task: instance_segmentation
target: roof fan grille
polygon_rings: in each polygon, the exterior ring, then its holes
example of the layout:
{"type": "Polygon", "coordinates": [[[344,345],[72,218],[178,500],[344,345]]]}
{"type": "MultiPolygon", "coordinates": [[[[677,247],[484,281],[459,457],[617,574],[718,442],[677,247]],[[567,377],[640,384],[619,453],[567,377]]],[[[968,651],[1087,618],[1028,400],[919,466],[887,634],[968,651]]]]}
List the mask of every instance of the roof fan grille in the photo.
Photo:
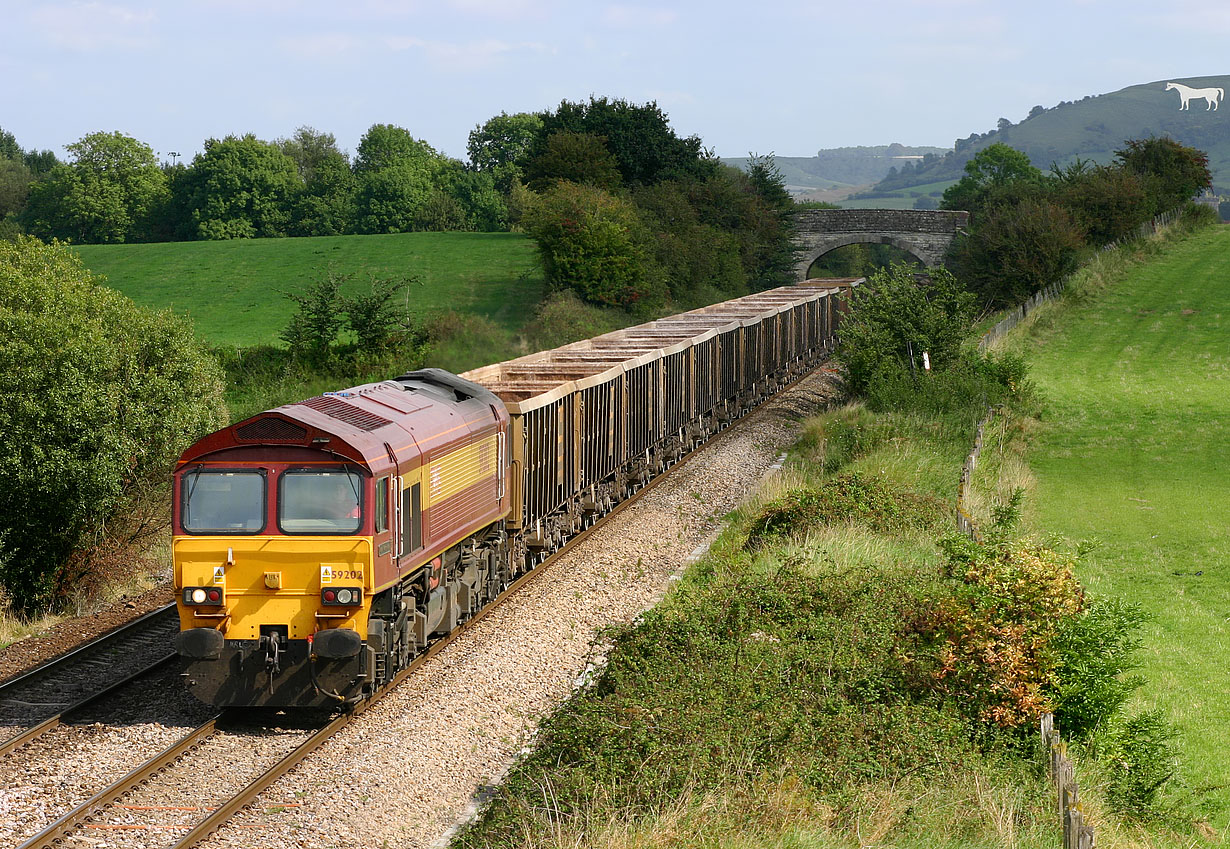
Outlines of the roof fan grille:
{"type": "Polygon", "coordinates": [[[336,419],[345,422],[365,431],[371,431],[392,423],[391,420],[370,412],[363,410],[333,396],[318,396],[299,403],[336,419]]]}

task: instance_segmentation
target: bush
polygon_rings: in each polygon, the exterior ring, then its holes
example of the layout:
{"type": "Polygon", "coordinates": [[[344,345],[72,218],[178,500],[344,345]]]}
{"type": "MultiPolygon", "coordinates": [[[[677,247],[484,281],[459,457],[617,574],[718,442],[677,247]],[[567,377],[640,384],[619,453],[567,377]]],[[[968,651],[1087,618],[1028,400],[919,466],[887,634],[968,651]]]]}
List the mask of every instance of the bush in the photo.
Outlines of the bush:
{"type": "Polygon", "coordinates": [[[1102,601],[1092,605],[1079,616],[1063,621],[1055,640],[1058,659],[1056,669],[1058,683],[1055,689],[1054,712],[1060,729],[1073,739],[1085,739],[1118,716],[1131,694],[1144,683],[1139,676],[1122,677],[1140,665],[1134,656],[1141,644],[1139,631],[1146,618],[1139,605],[1120,601],[1102,601]]]}
{"type": "Polygon", "coordinates": [[[818,485],[790,491],[762,508],[749,526],[746,547],[751,548],[759,547],[771,541],[802,533],[815,526],[851,522],[862,524],[877,532],[890,533],[912,527],[927,527],[948,513],[944,504],[936,499],[894,489],[885,482],[856,473],[841,474],[818,485]]]}
{"type": "Polygon", "coordinates": [[[1032,395],[1032,384],[1026,379],[1027,369],[1024,359],[1015,355],[982,355],[964,349],[947,368],[926,373],[911,374],[902,369],[879,369],[865,390],[866,403],[871,410],[916,413],[939,419],[958,417],[963,421],[971,421],[980,417],[988,407],[1014,401],[1028,403],[1032,395]]]}
{"type": "Polygon", "coordinates": [[[1064,278],[1077,268],[1079,251],[1084,247],[1084,232],[1068,210],[1054,202],[1043,199],[1027,199],[1019,202],[994,206],[985,211],[970,234],[954,244],[953,259],[957,274],[968,288],[978,293],[986,307],[1016,306],[1041,289],[1064,278]]]}
{"type": "Polygon", "coordinates": [[[614,308],[602,308],[583,303],[571,290],[549,294],[536,310],[534,317],[523,330],[531,350],[546,350],[583,339],[589,339],[627,326],[635,322],[630,315],[614,308]]]}
{"type": "Polygon", "coordinates": [[[381,278],[371,271],[367,272],[368,290],[352,294],[343,294],[343,288],[350,288],[357,273],[342,274],[331,269],[316,277],[303,292],[283,292],[284,296],[297,304],[297,309],[281,335],[293,356],[317,367],[325,366],[338,355],[353,360],[365,360],[406,345],[421,346],[425,341],[425,331],[410,318],[408,307],[397,303],[396,297],[419,281],[414,276],[381,278]],[[338,339],[343,330],[350,333],[350,340],[343,345],[338,339]]]}
{"type": "Polygon", "coordinates": [[[1007,728],[1020,727],[1037,719],[1049,707],[1051,688],[1056,680],[1055,647],[1062,622],[1081,614],[1086,608],[1085,594],[1073,575],[1071,559],[1043,546],[1024,541],[982,547],[962,537],[952,537],[941,543],[948,554],[947,575],[962,582],[962,589],[953,596],[941,598],[923,614],[920,632],[938,651],[942,664],[933,677],[934,687],[951,698],[969,718],[1007,728]]]}
{"type": "Polygon", "coordinates": [[[848,388],[855,394],[864,394],[875,379],[887,376],[907,376],[923,368],[923,352],[928,353],[933,371],[941,371],[959,360],[962,342],[968,336],[974,298],[959,287],[953,276],[943,269],[931,270],[926,284],[916,280],[912,267],[903,263],[896,263],[872,275],[866,284],[853,290],[852,310],[841,326],[840,360],[846,366],[848,388]]]}
{"type": "Polygon", "coordinates": [[[603,306],[652,310],[665,302],[667,292],[665,283],[646,249],[648,238],[634,206],[627,200],[594,187],[562,182],[547,190],[534,201],[522,222],[536,240],[548,283],[556,289],[572,289],[585,301],[603,306]]]}
{"type": "Polygon", "coordinates": [[[1141,819],[1152,819],[1162,814],[1159,796],[1161,791],[1174,775],[1176,754],[1171,743],[1177,732],[1160,711],[1150,711],[1137,714],[1115,724],[1108,732],[1097,751],[1108,771],[1107,798],[1113,808],[1122,814],[1141,819]]]}
{"type": "Polygon", "coordinates": [[[65,567],[72,556],[125,533],[127,511],[163,489],[175,458],[190,441],[221,426],[226,421],[219,365],[196,342],[189,324],[167,312],[150,312],[100,284],[67,248],[24,237],[15,242],[0,242],[0,391],[7,400],[0,408],[0,430],[6,442],[0,456],[0,528],[12,557],[0,570],[0,580],[21,610],[48,606],[65,595],[75,577],[65,567]]]}

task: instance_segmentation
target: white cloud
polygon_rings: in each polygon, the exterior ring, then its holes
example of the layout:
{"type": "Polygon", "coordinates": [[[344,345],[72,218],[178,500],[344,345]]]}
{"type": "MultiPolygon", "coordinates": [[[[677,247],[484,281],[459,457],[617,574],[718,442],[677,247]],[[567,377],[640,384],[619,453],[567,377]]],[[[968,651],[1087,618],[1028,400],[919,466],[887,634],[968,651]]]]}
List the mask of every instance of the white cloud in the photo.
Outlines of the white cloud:
{"type": "Polygon", "coordinates": [[[669,26],[675,22],[679,16],[677,12],[671,10],[653,7],[628,5],[612,5],[603,10],[602,21],[609,26],[618,28],[635,29],[651,28],[658,29],[669,26]]]}
{"type": "Polygon", "coordinates": [[[149,47],[157,43],[152,31],[155,14],[148,10],[137,10],[127,6],[97,2],[79,2],[64,5],[42,6],[31,11],[30,22],[34,30],[55,45],[77,51],[93,51],[111,48],[135,49],[149,47]]]}
{"type": "Polygon", "coordinates": [[[339,33],[318,33],[279,37],[277,43],[285,54],[310,60],[331,59],[353,53],[363,47],[363,42],[356,37],[339,33]]]}
{"type": "Polygon", "coordinates": [[[397,51],[410,50],[420,52],[436,69],[452,73],[482,71],[496,65],[506,57],[515,54],[550,52],[546,44],[531,42],[509,42],[497,39],[485,39],[467,43],[456,43],[401,36],[392,36],[385,39],[386,46],[397,51]]]}

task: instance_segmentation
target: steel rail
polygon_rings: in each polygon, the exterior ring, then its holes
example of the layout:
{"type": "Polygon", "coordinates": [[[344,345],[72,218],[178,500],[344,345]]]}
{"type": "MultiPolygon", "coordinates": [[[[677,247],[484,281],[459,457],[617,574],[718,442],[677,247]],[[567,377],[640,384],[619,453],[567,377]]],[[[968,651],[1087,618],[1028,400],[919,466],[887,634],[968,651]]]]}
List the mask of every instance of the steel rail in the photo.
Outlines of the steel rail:
{"type": "Polygon", "coordinates": [[[53,669],[66,664],[86,653],[96,651],[126,635],[131,632],[149,624],[150,620],[166,614],[175,609],[175,603],[170,603],[119,625],[112,629],[62,654],[50,659],[27,671],[0,683],[0,699],[5,691],[41,675],[45,675],[53,669]]]}
{"type": "Polygon", "coordinates": [[[5,740],[0,743],[0,757],[26,745],[60,726],[68,716],[105,699],[142,676],[155,672],[177,660],[177,655],[173,652],[164,656],[152,664],[82,699],[43,721],[5,740]]]}
{"type": "Polygon", "coordinates": [[[94,795],[88,800],[62,816],[42,831],[22,844],[18,849],[56,849],[83,825],[130,793],[138,789],[217,733],[217,723],[223,714],[218,714],[178,741],[94,795]]]}

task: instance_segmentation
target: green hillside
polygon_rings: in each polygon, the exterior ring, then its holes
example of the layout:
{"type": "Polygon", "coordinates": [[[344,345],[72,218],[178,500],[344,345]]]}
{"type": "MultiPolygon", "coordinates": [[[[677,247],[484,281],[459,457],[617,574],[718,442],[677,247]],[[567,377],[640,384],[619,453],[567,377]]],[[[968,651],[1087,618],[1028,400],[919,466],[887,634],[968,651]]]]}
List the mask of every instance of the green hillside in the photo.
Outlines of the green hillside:
{"type": "Polygon", "coordinates": [[[243,346],[278,342],[278,335],[293,313],[295,306],[280,293],[299,290],[331,269],[339,273],[357,272],[356,285],[366,285],[368,270],[380,276],[416,276],[420,285],[411,286],[411,308],[428,312],[450,309],[481,314],[512,331],[526,323],[543,296],[543,281],[533,242],[523,235],[506,233],[419,232],[385,235],[80,246],[75,248],[89,269],[106,277],[109,284],[142,305],[169,309],[192,318],[199,336],[215,344],[243,346]]]}
{"type": "MultiPolygon", "coordinates": [[[[1107,162],[1126,139],[1167,135],[1182,143],[1208,152],[1215,185],[1230,188],[1230,107],[1209,108],[1207,100],[1192,100],[1187,111],[1180,111],[1180,95],[1176,90],[1167,91],[1164,85],[1172,80],[1161,80],[1057,106],[996,134],[995,139],[1027,153],[1036,166],[1045,169],[1054,161],[1063,162],[1077,155],[1107,162]]],[[[1230,75],[1173,79],[1193,89],[1218,88],[1230,91],[1230,75]]],[[[978,150],[992,141],[979,142],[978,150]]]]}
{"type": "MultiPolygon", "coordinates": [[[[814,157],[774,157],[775,161],[789,187],[827,189],[866,185],[879,181],[893,168],[927,155],[943,156],[945,149],[932,147],[912,147],[894,143],[890,145],[850,147],[820,150],[814,157]]],[[[747,170],[749,158],[722,158],[724,163],[747,170]]]]}
{"type": "Polygon", "coordinates": [[[1187,111],[1180,111],[1180,93],[1166,90],[1167,82],[1177,82],[1196,89],[1219,88],[1230,93],[1230,76],[1209,76],[1161,80],[1060,104],[1037,113],[1017,124],[957,141],[955,152],[876,186],[871,196],[911,185],[959,178],[968,159],[993,143],[1001,142],[1028,154],[1035,166],[1045,171],[1054,163],[1064,164],[1078,157],[1107,163],[1127,139],[1167,135],[1182,143],[1208,152],[1215,190],[1230,194],[1230,108],[1223,100],[1216,109],[1210,109],[1207,100],[1191,100],[1187,111]]]}

